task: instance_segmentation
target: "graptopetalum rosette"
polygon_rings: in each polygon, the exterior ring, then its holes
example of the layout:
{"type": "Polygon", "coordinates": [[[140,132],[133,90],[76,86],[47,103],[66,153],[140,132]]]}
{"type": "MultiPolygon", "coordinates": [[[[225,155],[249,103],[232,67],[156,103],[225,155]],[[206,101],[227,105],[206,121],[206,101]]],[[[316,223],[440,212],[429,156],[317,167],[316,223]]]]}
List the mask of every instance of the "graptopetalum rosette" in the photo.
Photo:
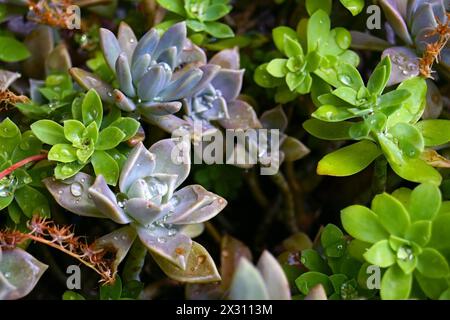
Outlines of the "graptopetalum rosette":
{"type": "Polygon", "coordinates": [[[102,176],[95,178],[81,172],[70,180],[61,181],[50,178],[43,180],[47,188],[62,207],[79,215],[103,218],[108,218],[119,224],[130,224],[136,231],[139,239],[146,246],[153,257],[166,274],[176,280],[190,282],[208,282],[221,280],[215,265],[205,248],[190,239],[202,233],[202,223],[216,216],[227,204],[225,199],[206,190],[201,185],[190,185],[176,190],[189,175],[190,167],[190,143],[176,139],[165,139],[154,144],[147,150],[142,143],[135,146],[124,165],[119,182],[120,193],[116,194],[109,188],[102,176]],[[172,153],[184,151],[184,160],[172,161],[172,153]],[[74,185],[77,191],[75,196],[73,192],[74,185]]]}

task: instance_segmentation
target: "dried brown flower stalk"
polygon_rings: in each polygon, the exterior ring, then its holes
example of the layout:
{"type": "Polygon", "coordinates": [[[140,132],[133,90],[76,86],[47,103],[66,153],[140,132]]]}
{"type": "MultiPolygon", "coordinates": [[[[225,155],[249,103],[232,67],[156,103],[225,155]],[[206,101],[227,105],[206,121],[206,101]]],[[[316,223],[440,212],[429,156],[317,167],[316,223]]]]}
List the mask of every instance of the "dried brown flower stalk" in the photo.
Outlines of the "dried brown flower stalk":
{"type": "Polygon", "coordinates": [[[432,78],[432,67],[435,62],[439,63],[439,57],[442,50],[443,50],[450,38],[450,15],[448,12],[446,22],[440,22],[437,18],[438,22],[438,26],[431,32],[426,36],[429,37],[438,35],[438,40],[433,43],[427,44],[426,49],[422,57],[419,61],[419,66],[420,74],[426,78],[432,78]]]}
{"type": "Polygon", "coordinates": [[[44,24],[55,27],[63,28],[67,28],[67,23],[70,17],[66,10],[68,7],[72,6],[72,0],[42,0],[36,1],[30,0],[28,1],[29,9],[32,13],[29,19],[39,23],[44,24]]]}
{"type": "Polygon", "coordinates": [[[115,260],[106,257],[115,252],[111,252],[105,248],[97,248],[94,242],[92,245],[87,243],[80,237],[74,235],[72,226],[59,226],[45,218],[36,215],[26,225],[31,232],[27,233],[16,230],[6,230],[0,231],[0,248],[4,250],[12,249],[19,245],[25,241],[30,240],[45,244],[61,251],[71,256],[99,274],[103,283],[112,283],[115,279],[116,272],[113,272],[112,261],[115,260]]]}
{"type": "Polygon", "coordinates": [[[29,102],[29,98],[25,96],[21,95],[19,96],[15,94],[11,91],[7,89],[5,90],[0,90],[0,111],[8,110],[11,106],[13,106],[17,103],[25,103],[29,102]]]}

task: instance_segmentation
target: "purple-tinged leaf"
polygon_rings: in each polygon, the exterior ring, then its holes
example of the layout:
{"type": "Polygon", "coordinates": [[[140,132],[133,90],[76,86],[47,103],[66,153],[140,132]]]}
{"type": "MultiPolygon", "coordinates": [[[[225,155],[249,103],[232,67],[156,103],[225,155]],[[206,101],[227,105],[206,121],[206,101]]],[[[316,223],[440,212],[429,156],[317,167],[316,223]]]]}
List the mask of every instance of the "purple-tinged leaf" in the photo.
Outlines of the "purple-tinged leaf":
{"type": "Polygon", "coordinates": [[[40,262],[28,253],[21,249],[17,248],[11,250],[3,251],[0,257],[0,300],[14,300],[19,299],[29,294],[33,289],[48,266],[40,262]]]}
{"type": "Polygon", "coordinates": [[[133,31],[130,26],[126,23],[122,21],[119,26],[118,35],[117,37],[119,45],[122,51],[126,54],[127,60],[131,63],[134,51],[138,43],[137,39],[133,31]]]}
{"type": "Polygon", "coordinates": [[[96,206],[104,215],[117,223],[122,224],[126,224],[131,222],[131,219],[127,216],[123,210],[119,205],[115,196],[108,186],[103,176],[99,175],[96,179],[94,183],[89,189],[89,194],[91,195],[92,199],[96,206]]]}
{"type": "Polygon", "coordinates": [[[71,68],[69,71],[74,80],[83,88],[86,90],[95,89],[101,98],[104,102],[113,103],[115,102],[113,96],[113,88],[109,84],[105,82],[96,75],[79,68],[71,68]]]}
{"type": "Polygon", "coordinates": [[[217,91],[220,91],[221,95],[228,101],[233,101],[237,98],[240,93],[242,86],[243,77],[245,70],[230,70],[220,69],[217,73],[211,83],[217,91]]]}
{"type": "Polygon", "coordinates": [[[174,231],[172,233],[170,229],[154,226],[150,226],[149,228],[137,226],[137,230],[139,238],[156,259],[158,258],[168,262],[175,267],[185,270],[187,266],[188,259],[192,246],[192,240],[182,233],[174,231]]]}
{"type": "Polygon", "coordinates": [[[291,296],[289,284],[285,274],[282,268],[276,259],[269,252],[265,250],[262,254],[257,264],[257,267],[261,274],[265,282],[268,294],[271,300],[290,300],[291,296]]]}
{"type": "Polygon", "coordinates": [[[121,91],[131,98],[135,96],[136,92],[133,85],[132,77],[130,68],[129,61],[125,53],[121,53],[118,57],[115,65],[116,69],[116,74],[119,85],[121,91]]]}
{"type": "Polygon", "coordinates": [[[111,70],[115,72],[116,62],[122,50],[117,39],[113,33],[109,30],[104,28],[100,28],[100,44],[106,61],[111,70]]]}
{"type": "Polygon", "coordinates": [[[224,69],[228,69],[237,70],[240,68],[240,58],[239,51],[237,47],[236,47],[232,49],[225,49],[219,52],[212,57],[209,62],[211,64],[219,65],[220,66],[224,69]]]}
{"type": "Polygon", "coordinates": [[[98,210],[91,198],[88,191],[90,187],[94,182],[94,178],[87,174],[80,172],[71,178],[64,180],[58,180],[54,178],[47,178],[43,180],[43,183],[59,205],[69,211],[81,216],[101,218],[105,218],[101,211],[98,210]]]}
{"type": "Polygon", "coordinates": [[[184,269],[180,268],[174,265],[165,259],[152,253],[153,257],[163,271],[171,278],[180,282],[195,283],[207,283],[220,281],[221,279],[213,260],[205,248],[196,242],[192,242],[192,248],[188,257],[188,260],[184,269]]]}
{"type": "Polygon", "coordinates": [[[228,103],[228,108],[229,118],[220,120],[219,123],[226,129],[241,129],[245,130],[253,128],[254,129],[261,128],[262,126],[258,119],[256,114],[252,106],[245,102],[240,100],[236,100],[228,103]]]}
{"type": "Polygon", "coordinates": [[[135,146],[129,155],[127,160],[122,169],[121,175],[119,181],[119,187],[122,193],[127,193],[130,187],[136,180],[151,176],[154,171],[155,167],[155,155],[148,151],[142,143],[135,146]]]}
{"type": "Polygon", "coordinates": [[[264,129],[277,129],[283,132],[286,130],[288,124],[288,120],[286,115],[282,107],[278,106],[270,110],[264,112],[260,118],[260,121],[264,129]]]}

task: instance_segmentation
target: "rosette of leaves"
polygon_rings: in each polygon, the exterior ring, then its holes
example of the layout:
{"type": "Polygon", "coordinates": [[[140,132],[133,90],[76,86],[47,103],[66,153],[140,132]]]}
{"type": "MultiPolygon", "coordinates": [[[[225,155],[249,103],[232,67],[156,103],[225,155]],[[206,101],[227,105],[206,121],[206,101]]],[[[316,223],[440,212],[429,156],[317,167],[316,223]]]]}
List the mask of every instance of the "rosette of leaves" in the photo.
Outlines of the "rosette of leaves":
{"type": "Polygon", "coordinates": [[[239,98],[243,82],[244,70],[240,68],[240,59],[238,49],[224,49],[212,57],[208,64],[212,66],[217,66],[218,70],[207,86],[202,90],[183,100],[185,112],[187,116],[186,119],[191,126],[194,121],[201,121],[203,130],[207,132],[216,128],[221,127],[227,129],[238,129],[259,128],[260,126],[255,112],[252,106],[239,98]]]}
{"type": "Polygon", "coordinates": [[[441,203],[441,193],[437,186],[430,184],[421,184],[413,190],[403,188],[396,191],[391,195],[385,193],[377,195],[372,202],[371,209],[358,205],[354,205],[342,210],[341,218],[344,229],[353,237],[360,247],[365,249],[361,250],[362,257],[370,264],[386,269],[382,277],[380,293],[382,299],[405,299],[424,296],[435,299],[448,297],[449,289],[448,281],[450,270],[447,258],[449,243],[448,225],[449,217],[449,206],[441,203]]]}
{"type": "Polygon", "coordinates": [[[342,65],[339,69],[339,78],[342,85],[330,93],[319,96],[318,100],[322,105],[311,115],[315,118],[304,123],[304,128],[313,135],[320,138],[330,140],[357,140],[358,142],[340,149],[324,157],[319,163],[317,170],[318,174],[337,176],[348,176],[361,171],[380,156],[384,154],[392,169],[401,177],[407,180],[417,182],[431,182],[439,185],[442,178],[437,170],[420,158],[426,146],[431,146],[429,139],[425,140],[423,135],[416,125],[424,112],[426,97],[426,85],[425,80],[418,77],[406,80],[399,85],[396,89],[383,94],[390,75],[390,57],[385,57],[378,65],[365,86],[357,69],[347,64],[342,65]]]}
{"type": "MultiPolygon", "coordinates": [[[[0,179],[0,210],[7,208],[10,221],[14,225],[18,225],[34,215],[50,216],[50,210],[47,197],[38,189],[44,187],[41,182],[42,179],[51,175],[51,167],[47,161],[42,161],[32,167],[30,164],[19,167],[10,174],[0,179]]],[[[29,157],[39,155],[41,152],[42,144],[31,131],[21,133],[18,127],[8,117],[0,123],[0,172],[9,168],[13,165],[29,157]]]]}
{"type": "Polygon", "coordinates": [[[76,96],[77,92],[73,86],[72,80],[69,74],[65,73],[63,74],[53,74],[46,77],[45,81],[39,80],[34,80],[30,79],[30,101],[26,103],[18,103],[15,105],[19,111],[27,117],[35,120],[52,117],[64,118],[69,117],[71,112],[70,108],[73,100],[76,96]]]}
{"type": "Polygon", "coordinates": [[[265,111],[258,120],[259,129],[266,130],[259,135],[249,135],[247,140],[238,142],[235,149],[237,154],[242,151],[247,152],[246,156],[251,160],[249,164],[242,167],[251,167],[253,163],[257,163],[264,167],[271,167],[278,168],[285,161],[293,162],[306,156],[310,151],[302,142],[295,138],[284,133],[288,125],[288,119],[282,107],[278,106],[275,108],[265,111]],[[255,157],[254,150],[257,150],[256,159],[252,159],[255,157]]]}
{"type": "Polygon", "coordinates": [[[210,192],[199,185],[191,185],[175,191],[187,177],[190,170],[189,155],[183,154],[184,162],[171,162],[171,154],[176,149],[188,151],[190,144],[181,140],[167,139],[155,143],[148,151],[141,142],[131,152],[122,170],[119,182],[120,193],[116,194],[112,192],[101,174],[95,179],[81,172],[67,181],[48,179],[44,181],[48,189],[60,205],[68,210],[80,215],[108,218],[120,224],[129,224],[136,229],[139,239],[148,250],[161,268],[168,276],[176,280],[188,282],[212,282],[220,280],[215,264],[205,248],[190,239],[203,231],[202,223],[217,215],[226,205],[226,200],[210,192]],[[73,193],[74,187],[77,193],[73,193]]]}
{"type": "Polygon", "coordinates": [[[194,33],[202,39],[202,34],[205,33],[215,38],[229,38],[234,36],[232,29],[227,25],[216,21],[226,16],[230,12],[232,8],[229,0],[157,0],[158,4],[169,11],[171,12],[165,19],[166,21],[162,23],[157,27],[162,28],[166,28],[177,22],[185,20],[187,26],[192,33],[194,33]]]}
{"type": "Polygon", "coordinates": [[[276,27],[273,31],[273,38],[276,47],[286,58],[277,58],[258,67],[254,75],[255,81],[261,86],[267,88],[277,88],[275,98],[276,102],[284,103],[294,100],[298,95],[302,95],[319,90],[325,85],[323,81],[334,86],[339,86],[336,67],[345,62],[355,66],[359,64],[359,56],[352,51],[348,50],[352,40],[350,33],[344,28],[330,29],[331,21],[325,10],[319,9],[307,20],[300,20],[297,31],[285,26],[276,27]]]}
{"type": "Polygon", "coordinates": [[[33,289],[48,266],[39,261],[25,251],[18,248],[7,250],[2,250],[0,247],[0,300],[14,300],[19,299],[29,294],[33,289]]]}
{"type": "MultiPolygon", "coordinates": [[[[128,112],[136,112],[141,114],[146,118],[168,130],[161,122],[166,120],[165,116],[178,112],[182,105],[180,100],[191,95],[205,87],[218,70],[215,66],[204,65],[199,67],[193,62],[202,62],[206,60],[204,52],[190,43],[186,38],[186,23],[177,23],[168,30],[160,37],[156,29],[152,29],[143,36],[138,42],[131,28],[122,21],[119,28],[117,39],[112,32],[106,29],[100,29],[100,42],[106,62],[116,75],[117,89],[102,80],[98,76],[77,68],[71,68],[71,74],[78,83],[86,89],[95,88],[105,103],[114,103],[121,109],[128,112]]],[[[178,127],[182,120],[171,116],[171,131],[178,127]]]]}
{"type": "Polygon", "coordinates": [[[103,118],[103,106],[99,96],[95,90],[91,88],[82,99],[78,98],[73,102],[72,109],[73,119],[63,121],[63,126],[53,120],[39,120],[31,125],[31,129],[35,136],[44,143],[52,146],[48,154],[48,159],[57,162],[54,175],[58,179],[66,179],[72,177],[91,162],[96,175],[102,175],[107,183],[111,185],[116,185],[124,156],[116,148],[122,143],[134,136],[139,128],[139,122],[131,118],[117,117],[113,122],[110,116],[103,118]]]}
{"type": "Polygon", "coordinates": [[[354,251],[349,238],[345,236],[337,226],[329,224],[322,229],[320,236],[320,243],[314,248],[306,249],[301,252],[300,262],[307,270],[295,279],[295,285],[299,292],[295,297],[299,299],[308,297],[311,293],[312,288],[320,284],[324,290],[329,300],[344,300],[365,299],[373,297],[377,292],[377,290],[368,290],[366,284],[367,270],[367,266],[352,256],[352,251],[354,251]]]}

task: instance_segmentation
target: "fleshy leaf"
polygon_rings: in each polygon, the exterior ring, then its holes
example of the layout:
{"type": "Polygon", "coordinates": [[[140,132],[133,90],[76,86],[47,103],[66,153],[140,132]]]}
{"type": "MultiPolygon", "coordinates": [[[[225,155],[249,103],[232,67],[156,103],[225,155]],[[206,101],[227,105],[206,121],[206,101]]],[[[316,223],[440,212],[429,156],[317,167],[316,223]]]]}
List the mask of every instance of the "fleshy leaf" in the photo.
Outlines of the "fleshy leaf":
{"type": "Polygon", "coordinates": [[[263,278],[260,272],[243,256],[240,261],[233,278],[230,288],[229,298],[232,300],[269,300],[270,298],[268,291],[263,278]]]}
{"type": "Polygon", "coordinates": [[[221,279],[214,262],[205,248],[196,242],[192,242],[192,247],[184,270],[176,266],[167,260],[152,253],[153,257],[163,271],[171,278],[178,281],[192,283],[202,283],[217,282],[221,279]]]}

